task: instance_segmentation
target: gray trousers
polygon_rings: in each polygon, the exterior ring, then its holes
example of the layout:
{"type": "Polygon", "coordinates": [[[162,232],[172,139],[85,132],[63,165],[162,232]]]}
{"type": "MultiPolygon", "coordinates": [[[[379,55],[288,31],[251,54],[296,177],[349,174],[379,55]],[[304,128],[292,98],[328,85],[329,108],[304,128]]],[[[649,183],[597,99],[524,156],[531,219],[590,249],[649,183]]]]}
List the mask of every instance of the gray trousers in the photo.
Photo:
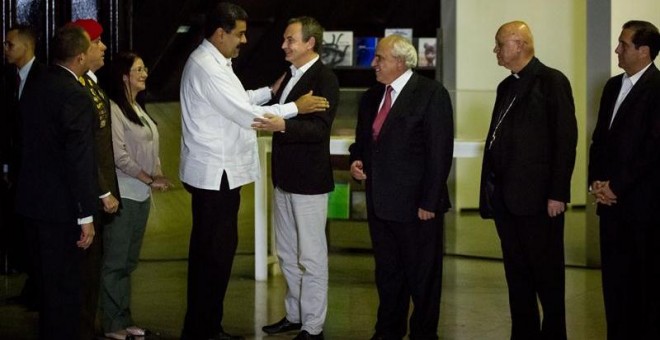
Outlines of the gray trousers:
{"type": "Polygon", "coordinates": [[[131,273],[136,269],[150,209],[150,198],[142,202],[122,198],[122,208],[112,221],[104,227],[103,232],[104,252],[101,273],[101,299],[100,304],[102,315],[102,327],[104,332],[114,332],[134,325],[130,309],[131,287],[131,273]]]}
{"type": "Polygon", "coordinates": [[[327,215],[328,194],[312,195],[305,195],[293,194],[275,187],[274,194],[274,207],[275,233],[279,262],[288,287],[287,294],[285,298],[286,318],[291,322],[303,324],[302,329],[307,331],[311,334],[318,334],[322,332],[327,310],[328,270],[327,244],[325,230],[327,215]]]}

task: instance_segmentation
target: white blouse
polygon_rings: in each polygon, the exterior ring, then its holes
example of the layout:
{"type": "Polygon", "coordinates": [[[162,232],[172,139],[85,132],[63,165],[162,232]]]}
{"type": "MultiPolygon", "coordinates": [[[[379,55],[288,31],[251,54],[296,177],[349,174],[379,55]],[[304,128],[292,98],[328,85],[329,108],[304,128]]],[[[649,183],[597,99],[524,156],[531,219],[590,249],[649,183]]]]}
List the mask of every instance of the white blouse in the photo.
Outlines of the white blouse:
{"type": "Polygon", "coordinates": [[[159,134],[156,125],[137,103],[133,107],[144,126],[137,125],[129,120],[122,112],[118,105],[110,100],[111,108],[113,151],[120,193],[120,197],[142,202],[150,197],[150,187],[141,181],[137,177],[141,170],[152,176],[162,175],[159,153],[159,134]]]}

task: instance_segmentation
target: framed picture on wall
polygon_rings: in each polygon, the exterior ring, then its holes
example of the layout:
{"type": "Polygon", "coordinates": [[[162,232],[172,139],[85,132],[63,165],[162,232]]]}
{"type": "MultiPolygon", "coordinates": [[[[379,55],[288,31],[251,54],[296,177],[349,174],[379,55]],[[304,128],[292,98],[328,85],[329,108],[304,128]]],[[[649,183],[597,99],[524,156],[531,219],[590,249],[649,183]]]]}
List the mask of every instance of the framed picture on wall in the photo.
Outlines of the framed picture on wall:
{"type": "Polygon", "coordinates": [[[384,32],[384,37],[388,36],[392,34],[397,34],[402,36],[406,38],[412,43],[413,39],[413,29],[411,28],[386,28],[384,32]]]}
{"type": "Polygon", "coordinates": [[[325,31],[323,35],[323,42],[321,56],[322,62],[329,67],[340,66],[353,66],[353,31],[325,31]]]}
{"type": "Polygon", "coordinates": [[[435,67],[437,64],[437,38],[418,38],[418,67],[435,67]]]}

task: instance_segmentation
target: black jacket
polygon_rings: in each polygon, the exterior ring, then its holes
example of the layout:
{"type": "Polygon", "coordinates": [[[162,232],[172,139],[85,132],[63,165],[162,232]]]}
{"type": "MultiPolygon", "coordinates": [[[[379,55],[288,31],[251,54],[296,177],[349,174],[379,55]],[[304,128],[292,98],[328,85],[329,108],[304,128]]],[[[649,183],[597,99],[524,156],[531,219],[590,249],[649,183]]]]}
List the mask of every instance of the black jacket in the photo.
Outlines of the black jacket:
{"type": "MultiPolygon", "coordinates": [[[[331,127],[336,114],[339,97],[339,87],[337,78],[331,70],[323,65],[319,58],[303,75],[289,93],[285,102],[292,102],[312,90],[314,95],[325,97],[331,106],[328,110],[309,114],[300,114],[295,117],[285,120],[285,133],[278,132],[274,133],[272,143],[272,177],[273,185],[291,193],[311,195],[326,193],[332,191],[334,187],[334,183],[329,151],[331,127]]],[[[282,83],[274,101],[278,103],[283,90],[290,78],[290,71],[282,83]]]]}
{"type": "Polygon", "coordinates": [[[501,204],[512,214],[521,216],[537,214],[547,210],[547,200],[551,199],[567,203],[570,199],[570,183],[575,161],[577,138],[577,124],[571,87],[569,81],[560,71],[547,67],[534,57],[519,74],[519,79],[512,75],[508,77],[498,85],[497,96],[484,153],[481,178],[480,209],[482,217],[492,217],[491,205],[487,203],[492,199],[492,194],[487,189],[494,179],[495,190],[500,194],[501,204]],[[494,130],[501,118],[501,122],[491,147],[494,130]]]}
{"type": "Polygon", "coordinates": [[[398,222],[409,222],[418,219],[418,208],[439,214],[446,212],[451,205],[448,197],[447,180],[453,159],[454,128],[451,103],[447,90],[438,82],[413,73],[394,103],[380,131],[378,141],[372,140],[372,126],[385,91],[384,84],[378,84],[368,90],[361,99],[356,130],[355,142],[350,148],[350,161],[362,160],[366,176],[367,210],[382,219],[398,222]]]}

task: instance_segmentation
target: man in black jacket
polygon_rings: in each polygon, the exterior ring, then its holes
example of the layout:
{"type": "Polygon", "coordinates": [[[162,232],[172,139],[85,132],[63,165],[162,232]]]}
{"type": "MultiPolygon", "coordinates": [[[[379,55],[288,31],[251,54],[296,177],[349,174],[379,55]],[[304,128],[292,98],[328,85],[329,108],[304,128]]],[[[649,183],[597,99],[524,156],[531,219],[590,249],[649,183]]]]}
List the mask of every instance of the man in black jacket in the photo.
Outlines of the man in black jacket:
{"type": "Polygon", "coordinates": [[[37,35],[32,27],[24,25],[15,25],[7,32],[4,45],[5,58],[11,66],[6,69],[5,88],[3,92],[2,132],[2,144],[0,148],[0,160],[2,164],[3,180],[0,184],[2,199],[0,206],[0,230],[3,246],[6,246],[8,259],[8,272],[15,270],[23,271],[28,275],[19,300],[29,308],[36,309],[38,305],[38,275],[32,265],[36,251],[26,239],[27,237],[21,219],[14,211],[17,179],[19,171],[20,159],[20,127],[21,113],[19,109],[19,103],[23,92],[28,91],[42,74],[46,72],[47,67],[36,59],[35,54],[37,35]]]}
{"type": "Polygon", "coordinates": [[[40,339],[79,339],[81,300],[80,263],[84,250],[90,246],[94,237],[93,216],[97,208],[97,171],[94,155],[93,129],[94,109],[88,93],[76,79],[88,70],[87,55],[90,45],[89,37],[80,27],[66,27],[57,31],[51,44],[54,63],[44,76],[38,79],[30,89],[24,89],[20,106],[22,118],[21,131],[21,170],[18,176],[16,206],[17,212],[25,217],[25,226],[35,238],[28,240],[38,247],[41,296],[39,331],[40,339]]]}
{"type": "Polygon", "coordinates": [[[543,64],[534,56],[533,38],[530,29],[524,22],[515,21],[502,25],[495,36],[496,45],[493,51],[497,56],[498,64],[510,70],[512,74],[500,83],[486,144],[482,168],[480,210],[483,217],[494,218],[501,244],[508,287],[512,326],[512,339],[566,339],[564,291],[564,251],[563,242],[564,212],[570,197],[570,182],[575,160],[575,151],[577,140],[577,126],[570,83],[562,73],[543,64]],[[541,301],[544,321],[540,320],[537,298],[541,301]]]}
{"type": "Polygon", "coordinates": [[[368,221],[376,265],[376,284],[379,296],[378,316],[373,339],[402,339],[406,334],[409,307],[411,298],[414,306],[410,322],[410,339],[437,339],[437,328],[440,312],[443,248],[443,216],[450,206],[446,183],[453,159],[453,122],[451,102],[447,90],[439,83],[416,74],[411,69],[417,65],[417,51],[407,39],[399,35],[392,35],[382,39],[378,44],[375,57],[372,63],[378,84],[366,91],[360,103],[354,144],[350,148],[351,175],[357,180],[365,180],[368,221]]]}
{"type": "Polygon", "coordinates": [[[325,230],[327,216],[328,194],[334,187],[334,183],[329,151],[331,127],[336,113],[339,96],[338,80],[332,71],[323,65],[318,54],[322,44],[323,28],[315,19],[309,17],[291,18],[284,34],[282,48],[291,66],[277,92],[274,101],[281,104],[290,102],[312,91],[315,95],[325,97],[331,106],[327,110],[306,115],[301,115],[285,120],[281,118],[257,119],[257,123],[271,124],[275,125],[272,143],[272,179],[274,187],[274,207],[275,233],[280,266],[287,282],[288,290],[285,300],[286,316],[277,323],[263,327],[264,332],[271,334],[298,329],[302,329],[296,339],[323,339],[323,329],[327,308],[328,270],[327,245],[325,230]]]}
{"type": "Polygon", "coordinates": [[[589,156],[589,180],[592,194],[598,202],[597,212],[600,218],[600,235],[602,275],[608,339],[651,339],[660,337],[660,264],[660,227],[660,186],[657,179],[657,174],[660,167],[660,73],[653,62],[660,49],[660,33],[653,24],[643,21],[631,21],[624,24],[615,52],[618,56],[618,65],[626,72],[610,79],[603,89],[597,123],[593,133],[589,156]]]}

